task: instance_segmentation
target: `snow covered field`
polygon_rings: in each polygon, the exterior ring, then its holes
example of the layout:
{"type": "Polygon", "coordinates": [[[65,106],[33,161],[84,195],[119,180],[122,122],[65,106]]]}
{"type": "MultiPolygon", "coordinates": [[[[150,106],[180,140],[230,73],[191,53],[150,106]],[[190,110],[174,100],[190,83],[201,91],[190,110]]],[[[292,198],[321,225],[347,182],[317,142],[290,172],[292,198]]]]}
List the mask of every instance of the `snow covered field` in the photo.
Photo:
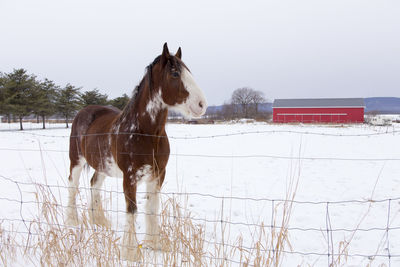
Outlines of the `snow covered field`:
{"type": "MultiPolygon", "coordinates": [[[[210,241],[222,241],[215,229],[222,219],[228,228],[224,241],[232,245],[238,236],[243,235],[244,245],[251,244],[255,233],[254,226],[263,223],[270,229],[272,218],[278,219],[290,182],[299,181],[289,223],[289,239],[291,247],[285,247],[283,266],[305,265],[326,266],[345,242],[351,242],[346,251],[348,258],[338,265],[353,266],[366,266],[369,262],[373,267],[382,264],[395,266],[400,264],[400,124],[385,127],[358,125],[330,126],[312,125],[275,125],[254,123],[250,124],[185,125],[181,124],[167,124],[167,132],[170,138],[171,154],[163,189],[163,199],[173,196],[187,199],[187,206],[196,222],[205,225],[206,239],[210,241]]],[[[50,130],[0,131],[0,219],[2,228],[7,229],[13,224],[13,228],[21,232],[26,230],[21,218],[28,221],[38,214],[37,206],[32,203],[35,199],[32,182],[50,185],[55,198],[64,206],[67,202],[67,179],[69,172],[68,145],[69,129],[48,129],[50,130]]],[[[109,212],[113,229],[123,229],[125,205],[122,192],[122,179],[108,178],[103,188],[114,192],[105,192],[106,207],[115,212],[109,212]]],[[[81,186],[88,188],[90,173],[84,173],[81,178],[81,186]]],[[[144,233],[144,218],[139,214],[137,232],[144,233]]],[[[85,204],[90,194],[88,190],[82,190],[80,203],[85,204]]],[[[143,210],[143,193],[139,198],[139,212],[143,210]]],[[[144,186],[137,191],[144,192],[144,186]]]]}

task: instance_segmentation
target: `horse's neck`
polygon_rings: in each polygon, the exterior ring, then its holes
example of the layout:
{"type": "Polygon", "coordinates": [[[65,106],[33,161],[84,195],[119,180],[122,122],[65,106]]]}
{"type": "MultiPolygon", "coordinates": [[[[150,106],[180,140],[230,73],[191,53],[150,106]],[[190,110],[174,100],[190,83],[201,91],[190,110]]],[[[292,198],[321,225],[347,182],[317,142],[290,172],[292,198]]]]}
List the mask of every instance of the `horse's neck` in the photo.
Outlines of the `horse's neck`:
{"type": "Polygon", "coordinates": [[[137,94],[135,99],[130,100],[134,102],[128,104],[129,109],[121,114],[121,118],[119,120],[119,127],[120,131],[133,132],[152,135],[160,135],[164,131],[168,112],[167,108],[163,106],[160,93],[158,95],[158,91],[151,94],[149,88],[145,87],[140,90],[137,94]]]}

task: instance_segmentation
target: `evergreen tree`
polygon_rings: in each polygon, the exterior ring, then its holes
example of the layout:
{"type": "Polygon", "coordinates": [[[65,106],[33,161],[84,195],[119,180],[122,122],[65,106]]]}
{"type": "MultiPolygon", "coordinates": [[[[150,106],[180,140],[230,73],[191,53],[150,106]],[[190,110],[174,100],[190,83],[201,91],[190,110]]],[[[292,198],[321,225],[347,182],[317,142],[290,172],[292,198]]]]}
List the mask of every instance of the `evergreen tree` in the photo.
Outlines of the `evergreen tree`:
{"type": "Polygon", "coordinates": [[[107,98],[109,97],[105,94],[101,94],[98,89],[92,89],[94,90],[84,92],[81,96],[83,106],[94,105],[106,105],[108,102],[107,98]]]}
{"type": "Polygon", "coordinates": [[[0,73],[0,114],[5,114],[5,99],[6,91],[4,86],[6,81],[5,75],[1,72],[0,73]]]}
{"type": "Polygon", "coordinates": [[[10,92],[6,86],[7,82],[8,84],[8,79],[6,74],[2,73],[0,73],[0,114],[6,115],[9,124],[11,121],[11,108],[8,102],[9,102],[9,98],[10,92]]]}
{"type": "Polygon", "coordinates": [[[34,102],[32,107],[33,113],[42,118],[43,128],[45,130],[45,120],[47,116],[53,115],[56,111],[56,102],[57,90],[59,90],[59,87],[55,85],[53,81],[46,79],[44,81],[36,84],[34,92],[34,102]]]}
{"type": "Polygon", "coordinates": [[[22,120],[24,116],[29,115],[32,111],[34,96],[33,98],[34,89],[36,82],[36,77],[33,75],[28,75],[26,69],[14,69],[13,73],[6,74],[6,77],[4,85],[5,93],[5,107],[8,111],[10,113],[14,115],[19,119],[20,125],[20,130],[23,130],[22,120]]]}
{"type": "Polygon", "coordinates": [[[117,109],[123,110],[126,105],[129,101],[130,99],[128,95],[124,93],[121,97],[118,97],[109,101],[109,104],[113,106],[119,108],[117,109]]]}
{"type": "Polygon", "coordinates": [[[80,90],[81,89],[76,87],[69,84],[67,84],[65,88],[60,89],[57,91],[56,104],[56,108],[59,113],[62,114],[65,119],[67,129],[69,127],[68,124],[68,119],[69,119],[75,114],[77,110],[81,108],[80,90]]]}

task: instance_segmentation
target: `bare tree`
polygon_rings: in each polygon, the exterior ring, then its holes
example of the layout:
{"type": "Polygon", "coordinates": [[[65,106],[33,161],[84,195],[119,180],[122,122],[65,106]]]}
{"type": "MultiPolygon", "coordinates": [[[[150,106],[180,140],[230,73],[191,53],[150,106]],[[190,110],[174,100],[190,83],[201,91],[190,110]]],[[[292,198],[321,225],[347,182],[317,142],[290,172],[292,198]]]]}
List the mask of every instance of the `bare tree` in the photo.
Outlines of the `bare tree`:
{"type": "Polygon", "coordinates": [[[256,115],[258,112],[258,105],[265,102],[265,99],[263,94],[261,91],[257,91],[251,88],[247,87],[242,87],[244,88],[239,88],[235,90],[232,94],[231,101],[232,104],[237,105],[240,107],[242,115],[246,118],[248,118],[252,112],[253,107],[253,111],[256,115]]]}
{"type": "Polygon", "coordinates": [[[262,104],[266,102],[266,100],[264,96],[264,93],[260,91],[257,91],[253,90],[252,101],[253,106],[254,104],[255,110],[255,115],[258,115],[259,112],[258,109],[259,104],[262,104]]]}
{"type": "Polygon", "coordinates": [[[244,117],[247,118],[249,113],[249,107],[252,102],[252,93],[253,89],[246,87],[242,87],[244,88],[239,88],[235,90],[232,94],[231,101],[232,104],[239,105],[241,108],[241,112],[244,117]]]}
{"type": "Polygon", "coordinates": [[[230,103],[225,102],[222,107],[221,111],[220,112],[221,117],[224,119],[232,120],[233,119],[237,116],[236,113],[235,105],[230,103]]]}

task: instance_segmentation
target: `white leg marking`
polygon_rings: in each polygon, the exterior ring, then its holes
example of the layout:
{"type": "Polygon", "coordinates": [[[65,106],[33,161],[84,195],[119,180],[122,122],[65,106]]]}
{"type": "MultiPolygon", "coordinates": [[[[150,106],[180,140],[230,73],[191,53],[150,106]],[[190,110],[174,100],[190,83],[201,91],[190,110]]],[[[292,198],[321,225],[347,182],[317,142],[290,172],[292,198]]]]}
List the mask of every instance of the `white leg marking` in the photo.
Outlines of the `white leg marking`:
{"type": "Polygon", "coordinates": [[[137,261],[141,259],[141,253],[137,239],[136,235],[135,224],[137,214],[127,213],[126,216],[126,222],[125,229],[123,237],[122,252],[122,258],[123,258],[129,261],[137,261]]]}
{"type": "Polygon", "coordinates": [[[160,235],[159,218],[160,195],[159,191],[158,182],[157,180],[146,183],[147,189],[147,200],[145,206],[146,216],[145,214],[146,228],[146,235],[147,235],[146,239],[151,241],[151,246],[156,249],[161,249],[160,235]]]}
{"type": "Polygon", "coordinates": [[[84,160],[80,160],[78,165],[76,166],[71,170],[70,177],[68,180],[69,184],[69,188],[68,190],[69,192],[68,203],[66,211],[66,224],[68,225],[72,225],[74,226],[79,224],[77,211],[76,206],[76,195],[78,192],[79,180],[82,169],[84,164],[84,160]]]}
{"type": "Polygon", "coordinates": [[[104,210],[102,204],[101,194],[100,190],[104,181],[105,177],[105,175],[98,173],[97,172],[97,177],[96,181],[91,187],[91,201],[89,209],[89,214],[90,222],[93,224],[101,225],[105,227],[110,228],[111,224],[109,220],[105,217],[104,210]]]}

